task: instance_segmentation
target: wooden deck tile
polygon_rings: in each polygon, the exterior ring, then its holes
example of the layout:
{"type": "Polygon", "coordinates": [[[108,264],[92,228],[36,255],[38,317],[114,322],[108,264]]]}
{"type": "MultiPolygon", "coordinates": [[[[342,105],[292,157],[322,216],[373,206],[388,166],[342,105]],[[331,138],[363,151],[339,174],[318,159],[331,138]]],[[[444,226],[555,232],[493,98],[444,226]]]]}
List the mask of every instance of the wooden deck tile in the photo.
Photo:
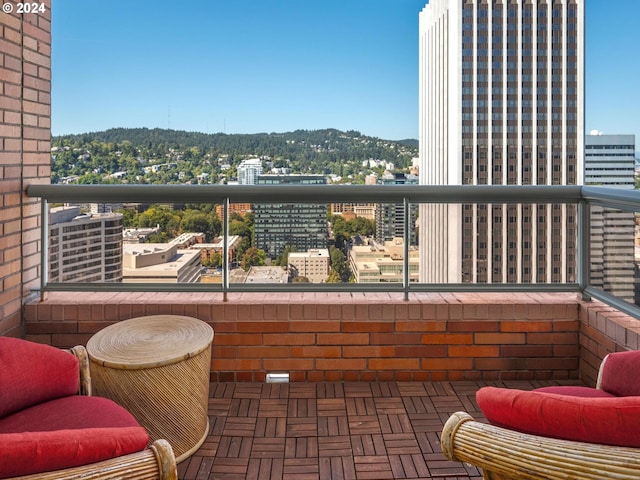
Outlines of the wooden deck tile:
{"type": "Polygon", "coordinates": [[[285,454],[285,438],[254,438],[251,451],[251,458],[284,458],[285,454]]]}
{"type": "Polygon", "coordinates": [[[413,479],[482,480],[482,474],[475,466],[448,461],[441,452],[440,435],[444,424],[452,412],[465,410],[479,420],[484,420],[475,401],[475,393],[482,386],[492,384],[509,386],[513,388],[530,389],[550,382],[466,382],[412,382],[294,383],[288,384],[220,383],[211,385],[209,405],[209,433],[200,449],[177,467],[180,480],[249,479],[261,480],[378,479],[413,479]]]}
{"type": "Polygon", "coordinates": [[[319,461],[317,457],[315,458],[304,458],[300,459],[296,458],[285,458],[284,463],[283,480],[317,480],[319,477],[319,461]]]}
{"type": "Polygon", "coordinates": [[[287,418],[287,424],[286,437],[310,437],[312,436],[317,437],[317,419],[313,417],[309,417],[305,418],[287,418]]]}
{"type": "Polygon", "coordinates": [[[318,436],[334,436],[349,435],[349,428],[348,421],[346,416],[339,416],[335,417],[318,417],[317,423],[318,427],[318,436]]]}
{"type": "Polygon", "coordinates": [[[257,438],[265,437],[268,438],[285,438],[286,434],[286,417],[265,417],[263,416],[256,419],[255,436],[257,438]]]}
{"type": "Polygon", "coordinates": [[[303,437],[295,438],[286,438],[285,458],[314,458],[318,457],[318,439],[315,437],[303,437]]]}

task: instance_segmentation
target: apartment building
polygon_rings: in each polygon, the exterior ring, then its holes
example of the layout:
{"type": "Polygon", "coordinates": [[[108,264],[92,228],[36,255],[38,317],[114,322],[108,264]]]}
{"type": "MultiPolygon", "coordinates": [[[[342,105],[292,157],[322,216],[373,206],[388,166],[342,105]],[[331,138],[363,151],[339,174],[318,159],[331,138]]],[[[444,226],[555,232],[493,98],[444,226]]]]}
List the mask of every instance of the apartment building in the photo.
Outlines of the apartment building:
{"type": "Polygon", "coordinates": [[[72,207],[55,207],[50,210],[49,227],[49,282],[122,282],[122,262],[123,228],[122,215],[114,213],[93,214],[81,212],[78,206],[72,207]]]}

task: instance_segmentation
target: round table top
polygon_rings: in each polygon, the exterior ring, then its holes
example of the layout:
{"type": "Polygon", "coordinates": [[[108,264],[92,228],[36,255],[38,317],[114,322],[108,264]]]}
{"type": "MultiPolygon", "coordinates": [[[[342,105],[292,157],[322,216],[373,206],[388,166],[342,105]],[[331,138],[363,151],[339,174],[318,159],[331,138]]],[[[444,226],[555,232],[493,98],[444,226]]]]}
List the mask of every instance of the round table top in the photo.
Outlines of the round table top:
{"type": "Polygon", "coordinates": [[[153,315],[125,320],[109,326],[96,333],[87,343],[87,351],[91,360],[107,367],[121,369],[138,369],[158,367],[175,363],[193,357],[209,347],[213,339],[214,331],[207,323],[191,317],[172,315],[153,315]]]}

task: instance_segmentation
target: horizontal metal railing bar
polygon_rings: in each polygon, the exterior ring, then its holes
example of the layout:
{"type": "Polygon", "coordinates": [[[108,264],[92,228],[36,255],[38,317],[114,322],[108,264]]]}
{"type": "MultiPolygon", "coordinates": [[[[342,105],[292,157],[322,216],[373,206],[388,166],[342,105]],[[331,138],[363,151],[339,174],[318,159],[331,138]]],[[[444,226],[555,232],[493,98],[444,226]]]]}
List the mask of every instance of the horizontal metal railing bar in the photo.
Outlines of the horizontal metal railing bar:
{"type": "Polygon", "coordinates": [[[596,204],[607,208],[638,212],[640,209],[640,190],[619,189],[593,186],[582,186],[582,195],[584,200],[591,204],[596,204]]]}
{"type": "Polygon", "coordinates": [[[105,203],[109,202],[168,203],[220,203],[228,198],[231,203],[320,203],[345,202],[399,203],[406,199],[413,203],[577,203],[582,199],[581,186],[515,185],[318,185],[94,185],[54,185],[32,185],[27,188],[27,196],[44,198],[50,202],[84,202],[105,203]]]}
{"type": "MultiPolygon", "coordinates": [[[[402,293],[406,288],[400,283],[326,283],[322,284],[302,283],[275,284],[263,283],[231,283],[226,291],[238,293],[249,292],[311,292],[315,293],[330,292],[387,292],[402,293]]],[[[408,289],[411,292],[553,292],[580,292],[579,284],[575,283],[479,283],[475,284],[465,283],[411,283],[408,289]]],[[[46,291],[70,291],[87,292],[98,291],[121,292],[204,292],[219,293],[223,292],[221,284],[205,283],[196,284],[142,283],[59,283],[47,283],[46,291]]]]}
{"type": "Polygon", "coordinates": [[[600,301],[624,313],[634,317],[640,320],[640,307],[636,305],[627,302],[598,288],[589,285],[583,289],[583,295],[600,301]]]}

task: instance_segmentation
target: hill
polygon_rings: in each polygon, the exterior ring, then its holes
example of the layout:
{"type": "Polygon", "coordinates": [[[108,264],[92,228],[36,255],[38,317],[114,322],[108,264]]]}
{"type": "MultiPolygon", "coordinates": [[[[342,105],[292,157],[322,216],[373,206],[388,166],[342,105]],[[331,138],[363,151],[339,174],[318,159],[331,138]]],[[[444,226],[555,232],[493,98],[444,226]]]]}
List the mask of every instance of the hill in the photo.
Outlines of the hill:
{"type": "Polygon", "coordinates": [[[356,131],[342,131],[334,129],[304,130],[282,133],[236,134],[210,134],[162,129],[133,128],[115,128],[104,131],[53,137],[53,180],[86,183],[121,182],[134,183],[193,183],[194,179],[204,174],[208,183],[233,180],[236,166],[244,159],[250,157],[262,157],[267,168],[285,168],[292,173],[312,173],[332,175],[349,182],[361,183],[367,173],[381,173],[392,164],[394,169],[405,170],[411,165],[411,159],[417,156],[417,140],[390,141],[364,135],[356,131]],[[155,175],[162,170],[172,170],[169,174],[155,175]],[[152,174],[147,170],[154,166],[152,174]]]}

